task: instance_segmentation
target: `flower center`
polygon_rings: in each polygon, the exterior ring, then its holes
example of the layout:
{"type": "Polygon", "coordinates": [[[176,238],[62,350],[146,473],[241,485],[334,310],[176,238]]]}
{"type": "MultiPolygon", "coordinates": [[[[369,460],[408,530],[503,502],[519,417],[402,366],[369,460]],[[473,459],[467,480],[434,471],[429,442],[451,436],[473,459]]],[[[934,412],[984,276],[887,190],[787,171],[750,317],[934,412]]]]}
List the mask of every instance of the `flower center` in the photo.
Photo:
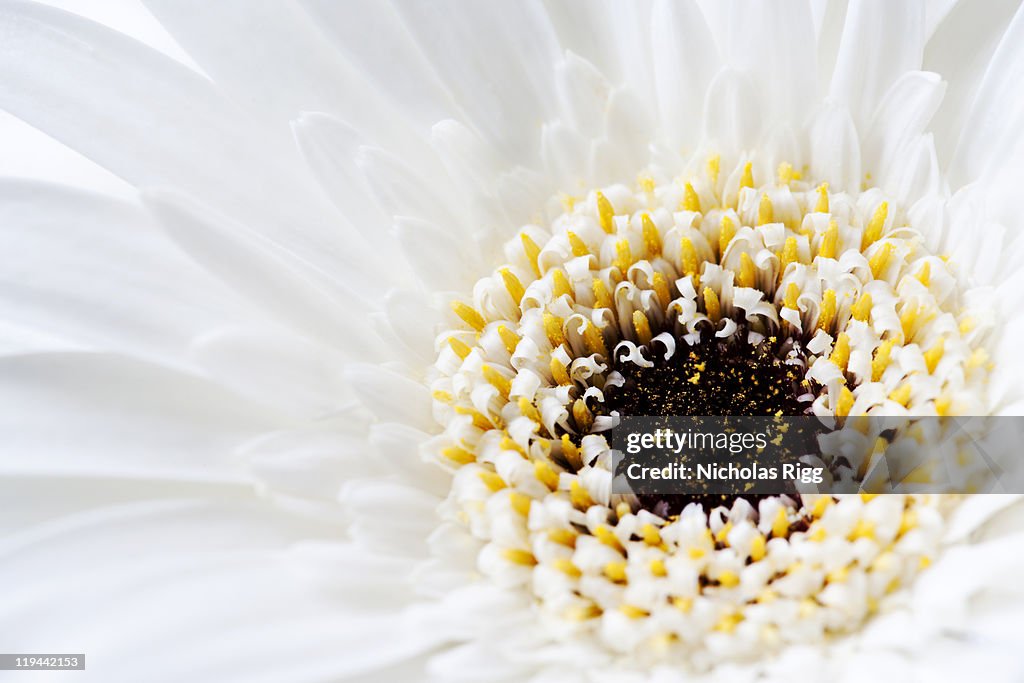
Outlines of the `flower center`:
{"type": "MultiPolygon", "coordinates": [[[[985,316],[965,309],[957,280],[943,259],[928,252],[903,209],[888,204],[878,188],[851,194],[805,183],[791,166],[782,163],[774,180],[756,186],[752,162],[741,163],[727,175],[714,157],[703,172],[681,179],[643,177],[634,189],[619,185],[564,200],[565,211],[543,226],[527,225],[505,249],[509,262],[475,285],[472,300],[452,303],[459,322],[442,336],[431,381],[435,415],[444,428],[431,449],[439,464],[454,472],[453,486],[442,513],[483,542],[476,567],[492,581],[524,591],[556,638],[592,637],[608,649],[655,661],[676,658],[700,669],[719,659],[752,657],[788,642],[807,642],[856,627],[926,566],[939,545],[942,503],[934,497],[913,495],[650,497],[612,495],[611,451],[605,435],[620,415],[731,415],[986,414],[985,316]]],[[[856,488],[878,457],[869,434],[861,452],[846,451],[830,474],[856,488]]]]}

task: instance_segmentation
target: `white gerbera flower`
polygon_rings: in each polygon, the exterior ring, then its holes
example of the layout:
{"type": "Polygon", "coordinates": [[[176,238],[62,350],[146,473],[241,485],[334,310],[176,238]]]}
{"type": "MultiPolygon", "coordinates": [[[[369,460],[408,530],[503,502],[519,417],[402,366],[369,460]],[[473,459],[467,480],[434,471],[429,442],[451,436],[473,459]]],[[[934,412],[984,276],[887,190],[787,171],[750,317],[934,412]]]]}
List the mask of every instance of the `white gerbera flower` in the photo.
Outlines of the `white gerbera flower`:
{"type": "MultiPolygon", "coordinates": [[[[537,2],[191,3],[145,0],[201,72],[84,18],[24,1],[0,4],[0,106],[139,188],[131,202],[28,180],[0,180],[3,261],[2,455],[5,526],[0,577],[10,593],[0,609],[0,650],[85,653],[92,680],[746,680],[790,677],[954,680],[982,671],[993,680],[1020,680],[1024,506],[1016,496],[613,496],[606,431],[616,414],[1017,415],[1024,406],[1018,355],[1024,218],[1019,211],[1024,15],[1015,2],[537,2]]],[[[874,437],[830,473],[860,486],[878,457],[874,437]]]]}

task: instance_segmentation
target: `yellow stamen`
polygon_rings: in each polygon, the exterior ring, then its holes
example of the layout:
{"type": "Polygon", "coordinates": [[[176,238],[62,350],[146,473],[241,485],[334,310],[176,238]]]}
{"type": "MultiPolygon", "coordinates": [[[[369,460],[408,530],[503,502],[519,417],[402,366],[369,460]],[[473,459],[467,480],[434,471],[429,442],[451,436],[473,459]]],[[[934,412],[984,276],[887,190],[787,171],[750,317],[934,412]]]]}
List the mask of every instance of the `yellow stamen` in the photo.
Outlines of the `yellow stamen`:
{"type": "Polygon", "coordinates": [[[450,305],[454,313],[468,325],[472,328],[478,331],[482,331],[486,325],[486,323],[482,316],[473,308],[459,301],[453,301],[450,305]]]}
{"type": "Polygon", "coordinates": [[[837,338],[830,356],[830,360],[842,371],[846,370],[850,354],[850,341],[849,336],[845,333],[840,333],[837,338]]]}
{"type": "Polygon", "coordinates": [[[691,598],[680,596],[674,596],[671,601],[673,606],[680,610],[680,611],[687,612],[692,608],[693,599],[691,598]]]}
{"type": "Polygon", "coordinates": [[[562,386],[570,385],[571,381],[567,368],[558,357],[552,355],[549,365],[550,370],[556,383],[562,386]]]}
{"type": "Polygon", "coordinates": [[[925,261],[922,266],[916,277],[923,286],[928,287],[930,286],[930,262],[925,261]]]}
{"type": "Polygon", "coordinates": [[[875,211],[863,233],[861,249],[863,251],[880,238],[882,234],[888,213],[888,202],[882,202],[875,211]]]}
{"type": "Polygon", "coordinates": [[[818,197],[814,212],[823,213],[828,213],[830,210],[829,195],[828,191],[829,189],[829,185],[826,181],[817,187],[818,197]]]}
{"type": "Polygon", "coordinates": [[[711,288],[704,288],[703,293],[703,297],[707,316],[712,320],[710,321],[717,323],[721,317],[721,311],[719,299],[716,293],[711,288]]]}
{"type": "Polygon", "coordinates": [[[659,545],[662,541],[660,533],[657,527],[650,523],[645,523],[640,530],[640,534],[647,545],[654,546],[659,545]]]}
{"type": "Polygon", "coordinates": [[[481,369],[483,375],[486,381],[499,391],[500,395],[507,400],[511,389],[511,382],[489,365],[483,365],[481,369]]]}
{"type": "Polygon", "coordinates": [[[461,415],[470,416],[475,427],[482,430],[489,430],[495,426],[491,420],[478,411],[472,408],[465,406],[457,405],[452,408],[456,414],[461,415]]]}
{"type": "Polygon", "coordinates": [[[851,313],[854,320],[864,322],[868,321],[873,304],[870,293],[865,292],[851,308],[851,313]]]}
{"type": "Polygon", "coordinates": [[[752,162],[747,162],[744,166],[741,176],[739,187],[741,188],[754,188],[754,182],[752,174],[752,162]]]}
{"type": "Polygon", "coordinates": [[[519,565],[532,566],[537,564],[537,560],[531,552],[527,550],[517,549],[505,549],[503,552],[503,556],[509,561],[519,565]]]}
{"type": "Polygon", "coordinates": [[[616,255],[612,264],[619,269],[624,276],[629,268],[634,262],[628,239],[620,239],[616,244],[616,255]]]}
{"type": "Polygon", "coordinates": [[[900,322],[905,341],[913,338],[915,327],[921,311],[920,307],[909,304],[906,304],[900,314],[900,322]]]}
{"type": "Polygon", "coordinates": [[[552,529],[547,534],[549,539],[553,542],[570,547],[575,547],[577,535],[573,530],[567,529],[552,529]]]}
{"type": "Polygon", "coordinates": [[[559,571],[573,578],[578,578],[583,574],[568,558],[558,558],[552,562],[552,566],[559,571]]]}
{"type": "Polygon", "coordinates": [[[924,352],[923,356],[929,373],[934,373],[937,366],[944,354],[944,339],[940,338],[931,348],[924,352]]]}
{"type": "Polygon", "coordinates": [[[661,238],[657,227],[652,220],[649,215],[645,213],[641,216],[642,234],[648,257],[652,258],[661,253],[662,245],[661,238]]]}
{"type": "Polygon", "coordinates": [[[520,303],[525,292],[525,289],[517,276],[508,268],[504,267],[499,270],[505,286],[512,299],[517,305],[520,303]]]}
{"type": "Polygon", "coordinates": [[[626,571],[626,564],[623,560],[616,562],[610,562],[605,565],[603,571],[604,575],[611,581],[619,583],[625,582],[627,578],[626,571]]]}
{"type": "Polygon", "coordinates": [[[594,502],[588,491],[582,485],[578,479],[573,479],[570,485],[570,500],[576,509],[583,510],[589,509],[594,503],[594,502]]]}
{"type": "Polygon", "coordinates": [[[757,269],[752,259],[747,252],[742,252],[740,258],[740,269],[737,278],[737,285],[741,287],[750,288],[756,284],[756,277],[757,269]]]}
{"type": "Polygon", "coordinates": [[[823,235],[819,248],[819,256],[827,258],[835,258],[838,250],[838,239],[839,233],[838,224],[834,219],[830,219],[828,227],[823,235]]]}
{"type": "Polygon", "coordinates": [[[769,224],[774,222],[774,211],[772,203],[767,193],[761,195],[758,208],[757,222],[757,226],[769,224]]]}
{"type": "Polygon", "coordinates": [[[712,155],[707,162],[707,175],[712,186],[716,186],[718,182],[720,171],[720,155],[712,155]]]}
{"type": "Polygon", "coordinates": [[[550,464],[543,460],[536,460],[534,463],[534,472],[535,478],[543,484],[549,489],[553,491],[557,488],[559,480],[559,475],[550,464]]]}
{"type": "Polygon", "coordinates": [[[613,304],[612,295],[603,281],[597,278],[593,278],[592,283],[592,288],[595,298],[595,308],[611,308],[613,304]]]}
{"type": "Polygon", "coordinates": [[[763,559],[766,555],[766,540],[764,536],[758,533],[751,541],[750,558],[755,562],[763,559]]]}
{"type": "Polygon", "coordinates": [[[583,342],[589,354],[598,354],[604,357],[608,357],[608,352],[603,335],[599,329],[592,322],[587,320],[583,332],[583,342]]]}
{"type": "Polygon", "coordinates": [[[619,540],[611,530],[610,528],[604,525],[598,525],[593,531],[593,535],[600,541],[606,545],[621,552],[624,548],[619,540]]]}
{"type": "Polygon", "coordinates": [[[564,322],[560,317],[548,312],[544,312],[542,317],[544,329],[549,341],[553,347],[557,347],[565,342],[565,337],[563,329],[564,322]]]}
{"type": "Polygon", "coordinates": [[[577,399],[572,406],[572,413],[577,426],[581,432],[589,432],[593,424],[593,415],[585,403],[584,399],[577,399]]]}
{"type": "Polygon", "coordinates": [[[799,287],[793,282],[788,283],[784,297],[784,306],[788,308],[796,310],[797,308],[797,299],[800,293],[799,287]]]}
{"type": "Polygon", "coordinates": [[[790,264],[799,262],[797,238],[793,237],[788,237],[785,242],[781,256],[779,274],[781,278],[790,264]]]}
{"type": "Polygon", "coordinates": [[[772,524],[772,533],[774,537],[782,537],[786,535],[789,529],[789,521],[786,509],[785,507],[780,507],[777,512],[772,524]]]}
{"type": "Polygon", "coordinates": [[[633,619],[637,619],[649,616],[649,612],[639,607],[627,604],[622,604],[619,609],[625,615],[633,619]]]}
{"type": "Polygon", "coordinates": [[[574,469],[579,470],[583,464],[577,446],[573,443],[568,434],[563,434],[561,440],[563,456],[574,469]]]}
{"type": "Polygon", "coordinates": [[[819,313],[818,328],[827,331],[831,328],[832,323],[835,317],[837,311],[836,292],[831,289],[827,289],[822,296],[822,301],[819,313]]]}
{"type": "Polygon", "coordinates": [[[830,496],[822,496],[817,499],[812,507],[812,516],[819,520],[823,516],[828,507],[830,507],[834,502],[830,496]]]}
{"type": "Polygon", "coordinates": [[[512,492],[509,498],[511,507],[517,512],[524,516],[528,516],[532,500],[527,496],[518,492],[512,492]]]}
{"type": "Polygon", "coordinates": [[[680,208],[685,211],[700,212],[701,210],[700,199],[691,183],[687,182],[684,189],[684,197],[680,208]]]}
{"type": "Polygon", "coordinates": [[[497,329],[499,335],[507,350],[510,355],[514,353],[521,338],[517,333],[513,331],[505,325],[499,325],[497,329]]]}
{"type": "Polygon", "coordinates": [[[651,561],[649,566],[651,574],[657,577],[664,577],[668,575],[667,569],[664,562],[660,559],[656,559],[651,561]]]}
{"type": "Polygon", "coordinates": [[[466,450],[459,447],[452,446],[442,449],[441,454],[446,458],[460,465],[464,465],[477,460],[474,454],[466,450]]]}
{"type": "Polygon", "coordinates": [[[488,471],[478,472],[479,479],[491,490],[495,492],[505,488],[506,484],[497,473],[488,471]]]}
{"type": "Polygon", "coordinates": [[[454,353],[464,360],[472,351],[471,347],[454,337],[450,337],[446,340],[454,353]]]}
{"type": "Polygon", "coordinates": [[[779,164],[777,171],[778,184],[787,186],[794,180],[796,175],[798,175],[791,164],[787,162],[783,162],[779,164]]]}
{"type": "Polygon", "coordinates": [[[566,295],[572,296],[573,292],[571,285],[563,270],[557,268],[552,271],[553,289],[553,293],[556,298],[566,295]]]}
{"type": "Polygon", "coordinates": [[[723,215],[720,223],[719,240],[719,257],[725,253],[726,249],[736,233],[736,229],[734,221],[727,215],[723,215]]]}
{"type": "Polygon", "coordinates": [[[696,251],[692,242],[688,237],[683,237],[681,241],[680,260],[683,273],[688,275],[692,275],[698,272],[699,263],[696,251]]]}
{"type": "Polygon", "coordinates": [[[527,417],[535,422],[541,422],[541,415],[535,406],[525,397],[520,396],[517,401],[520,412],[523,416],[527,417]]]}
{"type": "Polygon", "coordinates": [[[886,340],[881,343],[875,352],[871,367],[872,371],[872,381],[876,382],[880,380],[889,364],[894,343],[892,340],[886,340]]]}
{"type": "Polygon", "coordinates": [[[952,399],[947,395],[942,395],[934,400],[934,405],[937,415],[942,416],[948,415],[952,405],[952,399]]]}
{"type": "Polygon", "coordinates": [[[875,524],[869,520],[861,519],[855,524],[854,528],[849,535],[849,539],[853,541],[858,540],[863,538],[868,539],[873,539],[875,535],[875,524]]]}
{"type": "Polygon", "coordinates": [[[903,383],[899,387],[889,394],[889,399],[905,407],[908,405],[911,397],[911,387],[909,383],[903,383]]]}
{"type": "Polygon", "coordinates": [[[739,577],[735,572],[725,571],[718,576],[718,580],[721,586],[728,588],[736,587],[740,581],[739,577]]]}
{"type": "Polygon", "coordinates": [[[614,209],[609,201],[602,192],[598,191],[596,194],[596,199],[599,217],[599,221],[602,228],[606,233],[610,234],[614,232],[615,228],[613,219],[615,214],[614,209]]]}
{"type": "Polygon", "coordinates": [[[851,391],[844,385],[840,390],[840,395],[836,403],[835,414],[840,417],[844,417],[848,415],[855,402],[855,399],[851,391]]]}
{"type": "Polygon", "coordinates": [[[666,307],[671,300],[671,295],[668,283],[663,273],[659,271],[655,271],[652,280],[652,287],[658,299],[659,304],[666,307]]]}
{"type": "Polygon", "coordinates": [[[647,316],[641,310],[635,310],[632,315],[633,326],[636,334],[637,340],[642,346],[650,343],[653,335],[651,329],[647,316]]]}
{"type": "Polygon", "coordinates": [[[590,254],[590,250],[580,237],[573,232],[569,231],[567,234],[572,252],[574,257],[586,256],[590,254]]]}
{"type": "Polygon", "coordinates": [[[869,266],[873,275],[876,279],[880,278],[887,268],[891,259],[894,249],[892,243],[884,243],[869,260],[869,266]]]}
{"type": "Polygon", "coordinates": [[[539,246],[531,239],[529,235],[524,232],[519,235],[523,246],[525,254],[536,276],[540,278],[541,272],[538,262],[538,258],[541,250],[539,246]]]}
{"type": "Polygon", "coordinates": [[[432,398],[436,401],[443,403],[449,404],[454,401],[454,396],[450,392],[442,390],[434,390],[432,393],[432,398]]]}

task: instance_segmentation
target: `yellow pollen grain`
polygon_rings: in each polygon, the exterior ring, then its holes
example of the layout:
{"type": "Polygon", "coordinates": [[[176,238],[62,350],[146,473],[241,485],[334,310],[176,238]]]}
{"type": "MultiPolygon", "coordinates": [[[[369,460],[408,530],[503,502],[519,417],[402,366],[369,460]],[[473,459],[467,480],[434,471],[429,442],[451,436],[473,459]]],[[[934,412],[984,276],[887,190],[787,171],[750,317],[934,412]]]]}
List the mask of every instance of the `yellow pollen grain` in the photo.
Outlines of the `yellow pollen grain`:
{"type": "Polygon", "coordinates": [[[871,364],[872,376],[872,381],[876,382],[880,380],[884,372],[888,366],[891,358],[891,354],[894,344],[893,340],[887,340],[882,342],[876,350],[871,364]]]}
{"type": "Polygon", "coordinates": [[[685,211],[700,212],[701,208],[700,200],[698,195],[691,183],[687,182],[684,188],[684,196],[680,208],[685,211]]]}
{"type": "Polygon", "coordinates": [[[611,308],[613,304],[612,296],[608,288],[603,281],[597,278],[592,278],[592,289],[595,299],[595,308],[611,308]]]}
{"type": "Polygon", "coordinates": [[[784,306],[788,308],[796,310],[797,308],[797,300],[800,293],[799,287],[794,282],[790,282],[787,286],[784,297],[784,306]]]}
{"type": "Polygon", "coordinates": [[[764,536],[758,533],[751,541],[750,556],[751,560],[756,562],[762,560],[766,555],[766,540],[764,536]]]}
{"type": "Polygon", "coordinates": [[[601,191],[595,192],[600,224],[605,233],[612,234],[615,230],[614,221],[615,211],[610,202],[601,191]]]}
{"type": "Polygon", "coordinates": [[[894,248],[891,243],[885,243],[876,252],[869,261],[869,266],[873,275],[876,279],[881,277],[882,273],[887,269],[891,260],[893,254],[894,248]]]}
{"type": "Polygon", "coordinates": [[[719,256],[721,257],[725,252],[729,244],[732,240],[736,233],[736,227],[734,221],[727,215],[723,215],[720,223],[719,238],[719,256]]]}
{"type": "Polygon", "coordinates": [[[593,536],[606,545],[621,552],[624,550],[622,544],[609,527],[605,525],[598,525],[593,531],[593,536]]]}
{"type": "Polygon", "coordinates": [[[660,559],[655,559],[650,562],[649,568],[652,575],[658,577],[664,577],[668,575],[667,569],[664,562],[660,559]]]}
{"type": "Polygon", "coordinates": [[[591,507],[594,503],[592,498],[589,493],[582,485],[577,478],[572,480],[570,487],[570,500],[575,508],[581,510],[585,510],[591,507]]]}
{"type": "Polygon", "coordinates": [[[706,287],[703,291],[703,298],[707,315],[713,322],[717,323],[721,317],[721,309],[719,299],[716,293],[711,289],[706,287]]]}
{"type": "Polygon", "coordinates": [[[930,266],[930,262],[925,261],[920,270],[915,276],[922,285],[926,287],[930,287],[930,277],[931,271],[930,266]]]}
{"type": "Polygon", "coordinates": [[[555,268],[552,272],[553,290],[554,297],[556,298],[567,295],[572,296],[573,292],[571,285],[564,272],[560,269],[555,268]]]}
{"type": "Polygon", "coordinates": [[[836,403],[835,414],[840,417],[844,417],[848,415],[855,402],[855,399],[851,391],[844,385],[840,390],[840,395],[836,403]]]}
{"type": "Polygon", "coordinates": [[[643,311],[637,310],[632,313],[632,321],[637,340],[642,345],[650,344],[652,337],[652,331],[647,317],[643,311]]]}
{"type": "Polygon", "coordinates": [[[541,415],[535,406],[527,398],[520,396],[517,401],[517,405],[522,415],[536,422],[541,422],[541,415]]]}
{"type": "Polygon", "coordinates": [[[578,578],[583,575],[579,568],[574,565],[568,558],[559,558],[552,561],[552,566],[557,570],[572,578],[578,578]]]}
{"type": "Polygon", "coordinates": [[[936,368],[944,355],[945,340],[941,337],[933,346],[923,353],[924,360],[929,373],[934,373],[936,368]]]}
{"type": "Polygon", "coordinates": [[[536,460],[534,463],[534,472],[535,478],[543,484],[550,490],[554,490],[558,487],[559,475],[550,464],[543,460],[536,460]]]}
{"type": "Polygon", "coordinates": [[[838,250],[838,239],[839,233],[838,224],[834,219],[830,219],[828,227],[823,235],[819,248],[819,256],[827,258],[835,258],[838,250]]]}
{"type": "Polygon", "coordinates": [[[692,242],[688,237],[682,237],[680,244],[680,261],[683,274],[692,275],[698,272],[699,263],[696,251],[692,242]]]}
{"type": "Polygon", "coordinates": [[[518,334],[506,326],[504,325],[499,325],[497,329],[499,335],[506,349],[510,355],[514,353],[521,338],[518,334]]]}
{"type": "Polygon", "coordinates": [[[918,567],[921,570],[927,569],[932,563],[932,559],[928,556],[921,556],[919,560],[918,567]]]}
{"type": "Polygon", "coordinates": [[[667,279],[661,271],[655,271],[652,280],[652,287],[658,299],[659,304],[666,307],[671,300],[671,294],[667,279]]]}
{"type": "Polygon", "coordinates": [[[752,162],[748,162],[744,165],[739,184],[739,188],[754,188],[754,182],[752,172],[752,162]]]}
{"type": "Polygon", "coordinates": [[[832,323],[835,317],[837,310],[836,293],[833,289],[828,289],[823,293],[818,322],[818,328],[827,331],[831,328],[832,323]]]}
{"type": "Polygon", "coordinates": [[[863,232],[861,250],[864,251],[881,237],[888,214],[888,202],[882,202],[876,209],[863,232]]]}
{"type": "Polygon", "coordinates": [[[472,351],[471,347],[458,339],[454,337],[450,337],[446,340],[453,352],[461,359],[465,360],[472,351]]]}
{"type": "Polygon", "coordinates": [[[612,264],[622,272],[624,276],[629,268],[634,262],[629,241],[628,239],[619,239],[615,246],[616,254],[612,264]]]}
{"type": "Polygon", "coordinates": [[[509,498],[510,504],[513,510],[524,516],[528,515],[532,501],[530,497],[518,492],[511,492],[509,498]]]}
{"type": "Polygon", "coordinates": [[[492,491],[496,492],[506,487],[506,484],[497,473],[488,471],[478,472],[479,479],[492,491]]]}
{"type": "Polygon", "coordinates": [[[837,338],[830,356],[830,360],[842,371],[846,370],[850,355],[850,340],[848,334],[844,333],[840,333],[837,338]]]}
{"type": "Polygon", "coordinates": [[[505,549],[503,552],[503,557],[510,562],[526,566],[532,566],[537,564],[537,560],[531,552],[527,550],[517,549],[505,549]]]}
{"type": "Polygon", "coordinates": [[[829,184],[826,182],[818,186],[817,190],[818,196],[815,208],[815,212],[822,213],[829,213],[830,209],[829,196],[829,184]]]}
{"type": "Polygon", "coordinates": [[[578,534],[574,531],[570,529],[553,529],[547,532],[548,539],[555,543],[569,547],[575,547],[576,541],[578,534]]]}
{"type": "Polygon", "coordinates": [[[756,284],[756,277],[757,269],[752,259],[747,252],[743,252],[740,257],[740,269],[737,278],[737,285],[741,287],[750,288],[756,284]]]}
{"type": "Polygon", "coordinates": [[[604,338],[600,330],[592,322],[588,320],[583,331],[583,342],[589,354],[597,354],[607,358],[608,353],[604,338]]]}
{"type": "Polygon", "coordinates": [[[517,276],[508,268],[504,267],[499,270],[506,289],[514,302],[519,305],[525,293],[525,289],[517,276]]]}
{"type": "Polygon", "coordinates": [[[861,296],[851,307],[851,314],[854,320],[864,322],[868,322],[873,303],[870,293],[864,292],[861,296]]]}
{"type": "Polygon", "coordinates": [[[487,382],[497,389],[500,395],[507,400],[511,389],[511,382],[489,365],[483,365],[481,369],[483,376],[487,382]]]}
{"type": "Polygon", "coordinates": [[[464,465],[477,460],[474,454],[462,448],[454,446],[443,448],[441,451],[442,456],[460,465],[464,465]]]}
{"type": "Polygon", "coordinates": [[[565,342],[565,337],[563,329],[564,321],[559,317],[549,312],[544,312],[542,318],[544,330],[548,339],[552,346],[556,348],[565,342]]]}
{"type": "Polygon", "coordinates": [[[604,575],[610,580],[617,583],[621,583],[625,582],[627,578],[626,569],[627,566],[625,562],[619,561],[606,563],[603,569],[604,575]]]}
{"type": "Polygon", "coordinates": [[[577,399],[572,406],[572,414],[577,425],[582,432],[589,432],[593,424],[593,415],[586,405],[584,399],[577,399]]]}
{"type": "Polygon", "coordinates": [[[580,237],[573,232],[569,231],[567,234],[572,252],[574,257],[586,256],[590,254],[590,250],[580,237]]]}
{"type": "Polygon", "coordinates": [[[909,404],[911,396],[912,390],[909,383],[903,383],[896,389],[889,394],[888,398],[893,401],[905,407],[909,404]]]}
{"type": "Polygon", "coordinates": [[[649,215],[645,213],[641,216],[642,234],[648,257],[653,258],[661,253],[662,245],[660,234],[657,227],[652,220],[649,215]]]}
{"type": "Polygon", "coordinates": [[[568,386],[571,382],[571,377],[569,376],[567,368],[558,357],[552,355],[549,365],[549,368],[556,383],[562,386],[568,386]]]}
{"type": "Polygon", "coordinates": [[[538,263],[538,259],[541,249],[532,239],[529,235],[523,232],[520,236],[524,251],[524,253],[534,272],[535,276],[540,277],[541,273],[540,268],[538,263]]]}
{"type": "Polygon", "coordinates": [[[482,331],[486,325],[484,318],[473,308],[462,302],[458,301],[453,301],[450,305],[454,313],[468,325],[472,328],[478,331],[482,331]]]}
{"type": "Polygon", "coordinates": [[[774,223],[774,211],[772,203],[767,193],[761,195],[759,202],[757,217],[757,225],[759,226],[774,223]]]}
{"type": "Polygon", "coordinates": [[[561,440],[563,455],[570,465],[577,470],[582,468],[582,461],[577,446],[573,443],[568,434],[563,434],[561,440]]]}
{"type": "Polygon", "coordinates": [[[782,537],[786,535],[789,529],[789,521],[785,507],[780,507],[777,512],[772,524],[772,533],[774,537],[782,537]]]}

